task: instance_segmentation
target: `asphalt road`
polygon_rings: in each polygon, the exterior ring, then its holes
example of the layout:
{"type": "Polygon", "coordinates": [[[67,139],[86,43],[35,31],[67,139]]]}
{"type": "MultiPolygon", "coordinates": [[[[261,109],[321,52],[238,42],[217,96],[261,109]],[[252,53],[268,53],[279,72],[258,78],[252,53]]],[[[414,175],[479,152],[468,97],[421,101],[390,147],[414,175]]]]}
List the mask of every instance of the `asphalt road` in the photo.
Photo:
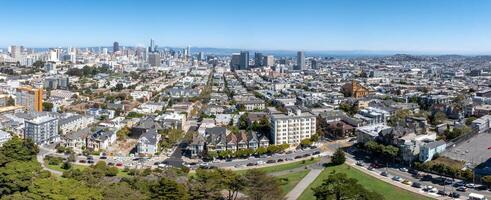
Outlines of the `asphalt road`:
{"type": "Polygon", "coordinates": [[[289,154],[275,154],[271,156],[266,156],[259,158],[252,157],[245,159],[235,159],[231,161],[228,162],[223,160],[218,160],[214,162],[210,162],[208,166],[213,166],[221,168],[234,167],[238,167],[243,168],[241,167],[246,167],[247,164],[252,163],[256,163],[259,161],[261,161],[265,163],[269,160],[275,160],[282,159],[285,161],[288,159],[295,160],[295,157],[300,156],[307,154],[312,155],[315,151],[320,151],[319,147],[314,149],[298,150],[289,154]]]}

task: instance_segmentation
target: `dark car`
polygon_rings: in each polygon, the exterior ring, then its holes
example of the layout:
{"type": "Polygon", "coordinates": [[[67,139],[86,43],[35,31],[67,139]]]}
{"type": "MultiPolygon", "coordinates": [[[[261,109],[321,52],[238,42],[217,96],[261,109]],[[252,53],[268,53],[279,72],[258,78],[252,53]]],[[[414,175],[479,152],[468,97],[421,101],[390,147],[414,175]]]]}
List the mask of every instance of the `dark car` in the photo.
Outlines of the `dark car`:
{"type": "Polygon", "coordinates": [[[440,190],[436,193],[443,196],[447,196],[450,194],[448,192],[443,190],[440,190]]]}
{"type": "Polygon", "coordinates": [[[92,164],[94,163],[94,160],[88,160],[87,163],[92,164]]]}
{"type": "Polygon", "coordinates": [[[303,157],[307,157],[311,155],[309,154],[304,154],[303,157]]]}
{"type": "Polygon", "coordinates": [[[230,159],[226,159],[226,162],[232,162],[233,160],[229,158],[230,159]]]}
{"type": "Polygon", "coordinates": [[[412,185],[412,187],[419,188],[423,187],[422,186],[422,184],[418,182],[414,182],[412,185]]]}
{"type": "Polygon", "coordinates": [[[413,169],[409,169],[408,172],[413,175],[415,175],[419,173],[417,170],[413,169]]]}
{"type": "Polygon", "coordinates": [[[107,159],[107,157],[105,156],[101,156],[100,159],[107,159]]]}
{"type": "Polygon", "coordinates": [[[86,160],[79,160],[79,163],[86,163],[86,160]]]}
{"type": "Polygon", "coordinates": [[[277,162],[283,162],[285,160],[283,159],[278,159],[277,162]]]}
{"type": "Polygon", "coordinates": [[[266,164],[267,163],[276,163],[276,160],[267,160],[266,164]]]}
{"type": "Polygon", "coordinates": [[[430,175],[425,175],[420,179],[423,181],[430,181],[434,178],[430,175]]]}
{"type": "Polygon", "coordinates": [[[296,159],[302,158],[302,156],[298,155],[298,156],[293,157],[296,159]]]}
{"type": "Polygon", "coordinates": [[[87,156],[88,161],[89,160],[93,160],[93,156],[87,156]]]}
{"type": "Polygon", "coordinates": [[[460,198],[460,194],[456,192],[453,192],[449,194],[449,197],[456,198],[460,198]]]}
{"type": "Polygon", "coordinates": [[[111,162],[110,162],[106,165],[110,166],[114,166],[115,164],[111,162]]]}
{"type": "Polygon", "coordinates": [[[257,164],[255,163],[249,163],[245,166],[255,166],[257,164]]]}
{"type": "Polygon", "coordinates": [[[317,151],[313,152],[313,155],[317,155],[321,153],[320,151],[317,151]]]}
{"type": "Polygon", "coordinates": [[[473,189],[480,190],[486,190],[489,188],[487,186],[483,185],[479,185],[477,186],[473,189]]]}

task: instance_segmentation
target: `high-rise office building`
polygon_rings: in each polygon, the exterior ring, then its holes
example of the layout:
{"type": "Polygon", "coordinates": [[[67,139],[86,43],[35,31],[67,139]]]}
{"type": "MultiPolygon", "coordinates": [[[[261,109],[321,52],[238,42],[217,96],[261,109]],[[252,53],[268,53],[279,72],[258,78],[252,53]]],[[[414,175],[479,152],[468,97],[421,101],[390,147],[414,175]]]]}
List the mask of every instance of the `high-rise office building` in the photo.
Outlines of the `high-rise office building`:
{"type": "Polygon", "coordinates": [[[240,59],[239,70],[245,70],[249,69],[249,52],[247,51],[241,51],[240,54],[240,59]]]}
{"type": "Polygon", "coordinates": [[[152,66],[160,66],[160,54],[158,53],[150,53],[148,56],[148,63],[152,66]]]}
{"type": "Polygon", "coordinates": [[[114,42],[113,45],[113,53],[120,51],[119,43],[118,42],[114,42]]]}
{"type": "Polygon", "coordinates": [[[198,55],[198,61],[204,61],[205,59],[204,53],[203,52],[199,52],[198,55]]]}
{"type": "Polygon", "coordinates": [[[10,46],[9,47],[9,52],[11,57],[15,59],[19,59],[21,55],[23,50],[23,46],[19,46],[14,45],[10,46]]]}
{"type": "Polygon", "coordinates": [[[256,51],[254,59],[255,64],[254,62],[255,67],[260,67],[264,66],[263,61],[263,54],[261,53],[257,53],[256,51]]]}
{"type": "Polygon", "coordinates": [[[297,54],[297,64],[295,70],[304,70],[305,68],[305,56],[303,51],[298,51],[297,54]]]}
{"type": "Polygon", "coordinates": [[[230,68],[232,71],[235,70],[239,69],[240,63],[240,54],[236,53],[234,53],[233,55],[232,53],[230,64],[230,68]]]}
{"type": "Polygon", "coordinates": [[[311,61],[311,68],[314,69],[318,69],[318,65],[317,60],[313,59],[311,61]]]}
{"type": "Polygon", "coordinates": [[[263,59],[263,66],[267,66],[268,67],[273,66],[275,61],[274,62],[274,57],[271,55],[266,55],[268,56],[264,56],[263,59]]]}
{"type": "Polygon", "coordinates": [[[150,41],[150,46],[148,48],[148,52],[150,53],[157,52],[157,46],[152,38],[150,41]]]}
{"type": "Polygon", "coordinates": [[[43,89],[41,88],[33,88],[29,86],[23,86],[16,88],[16,105],[24,106],[27,110],[31,111],[42,112],[43,108],[42,106],[43,102],[43,89]]]}

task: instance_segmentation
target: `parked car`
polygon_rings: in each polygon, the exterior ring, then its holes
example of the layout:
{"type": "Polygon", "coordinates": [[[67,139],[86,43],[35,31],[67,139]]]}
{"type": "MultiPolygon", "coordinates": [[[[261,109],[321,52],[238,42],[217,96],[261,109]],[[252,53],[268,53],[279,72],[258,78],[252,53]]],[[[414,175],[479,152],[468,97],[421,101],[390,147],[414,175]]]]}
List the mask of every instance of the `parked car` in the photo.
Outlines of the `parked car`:
{"type": "Polygon", "coordinates": [[[424,175],[421,179],[421,181],[431,181],[433,179],[432,175],[424,175]]]}
{"type": "Polygon", "coordinates": [[[473,188],[477,190],[486,190],[489,188],[487,186],[483,185],[477,185],[473,188]]]}
{"type": "Polygon", "coordinates": [[[375,169],[371,166],[370,165],[367,169],[371,171],[373,171],[375,169]]]}
{"type": "Polygon", "coordinates": [[[358,161],[357,160],[356,165],[360,166],[363,166],[364,165],[362,161],[358,161]]]}
{"type": "Polygon", "coordinates": [[[94,160],[88,160],[87,163],[92,164],[94,163],[94,160]]]}
{"type": "Polygon", "coordinates": [[[467,183],[469,184],[465,184],[465,187],[469,188],[473,188],[477,186],[476,185],[472,183],[467,183]]]}
{"type": "Polygon", "coordinates": [[[315,155],[317,155],[321,153],[320,151],[316,151],[312,154],[315,155]]]}
{"type": "Polygon", "coordinates": [[[448,196],[449,193],[443,190],[438,190],[437,194],[444,196],[448,196]]]}
{"type": "Polygon", "coordinates": [[[395,181],[396,181],[400,182],[404,180],[403,178],[402,180],[402,178],[398,176],[394,176],[392,179],[395,181]]]}
{"type": "Polygon", "coordinates": [[[258,164],[255,163],[249,163],[245,166],[254,166],[258,164]]]}
{"type": "Polygon", "coordinates": [[[276,163],[278,161],[274,160],[267,160],[266,164],[267,163],[276,163]]]}
{"type": "Polygon", "coordinates": [[[79,163],[86,163],[86,160],[79,160],[79,163]]]}
{"type": "Polygon", "coordinates": [[[389,174],[385,171],[384,171],[382,172],[381,173],[382,176],[388,177],[389,174]]]}
{"type": "Polygon", "coordinates": [[[464,186],[459,186],[461,187],[457,187],[456,190],[462,192],[466,192],[467,190],[468,189],[464,186]]]}
{"type": "Polygon", "coordinates": [[[465,182],[461,181],[457,182],[456,181],[453,185],[455,188],[456,186],[456,188],[465,186],[465,182]]]}
{"type": "Polygon", "coordinates": [[[404,172],[408,172],[408,169],[406,168],[399,168],[400,171],[404,172]]]}
{"type": "Polygon", "coordinates": [[[116,166],[118,167],[122,167],[124,165],[121,163],[117,163],[116,166]]]}
{"type": "Polygon", "coordinates": [[[276,161],[278,162],[283,162],[284,160],[285,159],[281,159],[281,158],[276,161]]]}
{"type": "Polygon", "coordinates": [[[417,188],[422,188],[422,184],[418,182],[414,182],[411,186],[417,188]]]}
{"type": "Polygon", "coordinates": [[[107,157],[105,156],[101,156],[100,159],[107,159],[107,157]]]}
{"type": "Polygon", "coordinates": [[[456,192],[453,192],[449,194],[449,197],[456,198],[460,198],[460,194],[456,192]]]}
{"type": "Polygon", "coordinates": [[[409,169],[408,172],[413,175],[419,174],[419,172],[417,170],[413,169],[409,169]]]}
{"type": "Polygon", "coordinates": [[[401,182],[404,184],[407,185],[412,185],[412,182],[408,180],[405,180],[401,182]]]}
{"type": "Polygon", "coordinates": [[[302,158],[302,156],[298,155],[293,158],[298,159],[302,158]]]}

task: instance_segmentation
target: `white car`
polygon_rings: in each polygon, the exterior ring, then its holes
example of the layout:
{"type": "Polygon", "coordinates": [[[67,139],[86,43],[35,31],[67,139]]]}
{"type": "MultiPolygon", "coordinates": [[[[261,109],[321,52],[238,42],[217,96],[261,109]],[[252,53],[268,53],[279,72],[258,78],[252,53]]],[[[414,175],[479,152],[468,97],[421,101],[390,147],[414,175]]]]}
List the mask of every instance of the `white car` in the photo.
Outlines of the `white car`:
{"type": "Polygon", "coordinates": [[[408,172],[408,169],[406,168],[400,168],[399,170],[403,172],[408,172]]]}
{"type": "Polygon", "coordinates": [[[262,165],[266,163],[263,161],[257,161],[258,166],[259,165],[262,165]]]}

